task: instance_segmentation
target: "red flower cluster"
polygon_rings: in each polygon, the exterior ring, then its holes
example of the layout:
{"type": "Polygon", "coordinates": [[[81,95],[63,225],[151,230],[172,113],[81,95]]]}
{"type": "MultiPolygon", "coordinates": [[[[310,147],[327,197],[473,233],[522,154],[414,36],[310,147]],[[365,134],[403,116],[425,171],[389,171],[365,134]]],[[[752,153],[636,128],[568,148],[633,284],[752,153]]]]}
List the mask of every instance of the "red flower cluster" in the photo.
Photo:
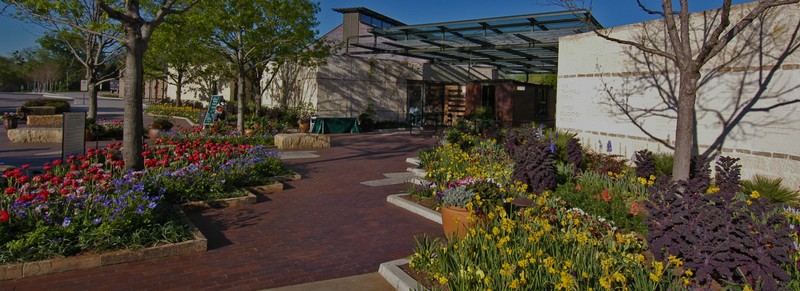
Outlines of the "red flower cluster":
{"type": "Polygon", "coordinates": [[[183,166],[190,164],[194,164],[211,159],[228,159],[233,156],[237,156],[246,153],[251,146],[243,144],[241,145],[234,145],[228,142],[222,143],[207,141],[194,140],[194,141],[185,140],[183,141],[166,141],[165,143],[172,147],[164,148],[150,149],[148,145],[145,145],[145,150],[141,153],[145,160],[145,166],[150,167],[169,167],[170,165],[183,166]]]}
{"type": "Polygon", "coordinates": [[[122,175],[124,162],[116,159],[120,144],[109,145],[106,149],[97,149],[91,148],[87,150],[87,155],[81,156],[70,156],[66,161],[56,160],[44,165],[44,173],[32,177],[27,174],[30,165],[24,165],[20,168],[4,171],[3,176],[8,180],[8,185],[2,192],[7,195],[0,198],[0,222],[7,222],[11,215],[6,211],[12,203],[45,203],[54,195],[70,196],[75,197],[88,189],[109,189],[108,181],[117,174],[122,175]]]}

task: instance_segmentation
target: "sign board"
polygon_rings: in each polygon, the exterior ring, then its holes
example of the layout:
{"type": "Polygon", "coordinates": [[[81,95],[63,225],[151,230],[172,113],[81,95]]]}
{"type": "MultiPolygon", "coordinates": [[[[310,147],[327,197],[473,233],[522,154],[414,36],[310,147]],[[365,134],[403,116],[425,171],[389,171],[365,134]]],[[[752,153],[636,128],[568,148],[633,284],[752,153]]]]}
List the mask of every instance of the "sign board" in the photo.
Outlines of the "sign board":
{"type": "Polygon", "coordinates": [[[85,146],[86,112],[65,112],[63,115],[62,142],[62,159],[66,159],[72,155],[78,156],[79,155],[85,155],[85,146]]]}
{"type": "Polygon", "coordinates": [[[219,105],[221,101],[223,96],[219,95],[212,95],[209,102],[209,106],[204,118],[203,125],[204,126],[213,124],[216,118],[215,114],[215,110],[218,105],[219,105]]]}
{"type": "Polygon", "coordinates": [[[109,82],[110,86],[110,91],[117,92],[115,91],[119,91],[119,80],[117,79],[113,80],[112,80],[109,82]]]}
{"type": "Polygon", "coordinates": [[[88,80],[81,80],[80,83],[80,91],[86,92],[87,90],[88,92],[88,80]]]}

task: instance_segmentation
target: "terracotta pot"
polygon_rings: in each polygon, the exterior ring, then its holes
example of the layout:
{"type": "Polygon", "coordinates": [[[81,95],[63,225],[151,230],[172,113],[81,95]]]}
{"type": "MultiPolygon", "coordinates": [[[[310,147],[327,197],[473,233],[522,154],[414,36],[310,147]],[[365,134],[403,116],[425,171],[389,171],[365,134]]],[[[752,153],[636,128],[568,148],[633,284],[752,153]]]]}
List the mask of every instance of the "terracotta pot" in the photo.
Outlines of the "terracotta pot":
{"type": "Polygon", "coordinates": [[[244,135],[248,137],[249,137],[253,136],[254,132],[254,129],[250,128],[248,128],[244,130],[244,135]]]}
{"type": "Polygon", "coordinates": [[[148,136],[150,140],[153,140],[157,139],[160,135],[162,131],[159,129],[151,128],[148,133],[148,136]]]}
{"type": "Polygon", "coordinates": [[[5,120],[4,121],[4,127],[7,129],[13,129],[17,128],[18,122],[18,120],[16,119],[7,119],[5,120]]]}
{"type": "Polygon", "coordinates": [[[466,234],[469,228],[473,227],[474,223],[467,220],[471,213],[467,209],[460,207],[449,206],[441,208],[442,220],[442,224],[445,236],[450,239],[454,236],[457,238],[463,238],[466,234]]]}
{"type": "Polygon", "coordinates": [[[310,123],[299,123],[299,126],[300,132],[305,133],[309,132],[310,128],[310,123]]]}

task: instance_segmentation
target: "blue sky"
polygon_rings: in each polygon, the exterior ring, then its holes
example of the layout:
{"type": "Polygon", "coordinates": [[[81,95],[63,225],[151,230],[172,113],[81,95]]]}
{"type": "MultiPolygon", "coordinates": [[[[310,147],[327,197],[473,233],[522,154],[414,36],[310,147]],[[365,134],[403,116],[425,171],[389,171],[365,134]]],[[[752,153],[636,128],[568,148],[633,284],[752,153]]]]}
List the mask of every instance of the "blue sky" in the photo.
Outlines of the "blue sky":
{"type": "MultiPolygon", "coordinates": [[[[340,13],[332,11],[333,8],[365,7],[410,25],[435,22],[452,21],[555,11],[563,9],[550,5],[550,0],[464,0],[458,1],[446,0],[320,0],[321,9],[317,17],[320,23],[318,29],[323,35],[341,23],[342,17],[340,13]]],[[[653,19],[636,7],[636,0],[594,0],[593,14],[604,27],[610,27],[623,25],[653,19]]],[[[35,25],[23,23],[3,15],[0,18],[0,55],[8,56],[15,50],[19,50],[36,45],[35,40],[42,35],[42,29],[35,25]]],[[[691,11],[699,11],[718,7],[723,0],[695,0],[690,3],[691,11]]],[[[642,0],[653,8],[659,8],[661,1],[651,0],[642,0]]],[[[733,0],[734,3],[751,2],[744,0],[733,0]]]]}

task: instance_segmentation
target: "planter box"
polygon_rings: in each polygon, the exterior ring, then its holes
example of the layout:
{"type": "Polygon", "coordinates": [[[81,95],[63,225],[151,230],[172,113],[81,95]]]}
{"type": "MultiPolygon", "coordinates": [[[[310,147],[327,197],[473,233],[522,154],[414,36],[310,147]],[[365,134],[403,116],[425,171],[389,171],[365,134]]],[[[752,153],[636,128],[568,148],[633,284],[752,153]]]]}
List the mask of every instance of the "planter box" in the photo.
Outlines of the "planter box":
{"type": "Polygon", "coordinates": [[[402,270],[399,266],[409,263],[409,259],[399,259],[393,261],[382,263],[379,267],[379,274],[391,285],[397,290],[429,290],[423,286],[402,270]]]}
{"type": "Polygon", "coordinates": [[[203,252],[207,251],[207,240],[199,230],[184,216],[183,218],[191,228],[194,235],[194,239],[189,241],[135,250],[123,250],[98,254],[82,255],[31,262],[0,265],[0,280],[7,280],[37,276],[74,270],[93,268],[97,267],[152,259],[164,257],[203,252]]]}
{"type": "Polygon", "coordinates": [[[238,197],[221,199],[217,199],[202,201],[194,201],[185,203],[181,205],[182,210],[188,212],[198,211],[207,209],[218,208],[225,208],[234,207],[256,203],[256,197],[251,191],[245,190],[247,195],[242,197],[238,197]]]}
{"type": "Polygon", "coordinates": [[[246,189],[251,192],[253,193],[262,194],[268,194],[278,192],[283,190],[285,185],[281,182],[277,181],[273,183],[265,185],[248,187],[246,189]]]}

